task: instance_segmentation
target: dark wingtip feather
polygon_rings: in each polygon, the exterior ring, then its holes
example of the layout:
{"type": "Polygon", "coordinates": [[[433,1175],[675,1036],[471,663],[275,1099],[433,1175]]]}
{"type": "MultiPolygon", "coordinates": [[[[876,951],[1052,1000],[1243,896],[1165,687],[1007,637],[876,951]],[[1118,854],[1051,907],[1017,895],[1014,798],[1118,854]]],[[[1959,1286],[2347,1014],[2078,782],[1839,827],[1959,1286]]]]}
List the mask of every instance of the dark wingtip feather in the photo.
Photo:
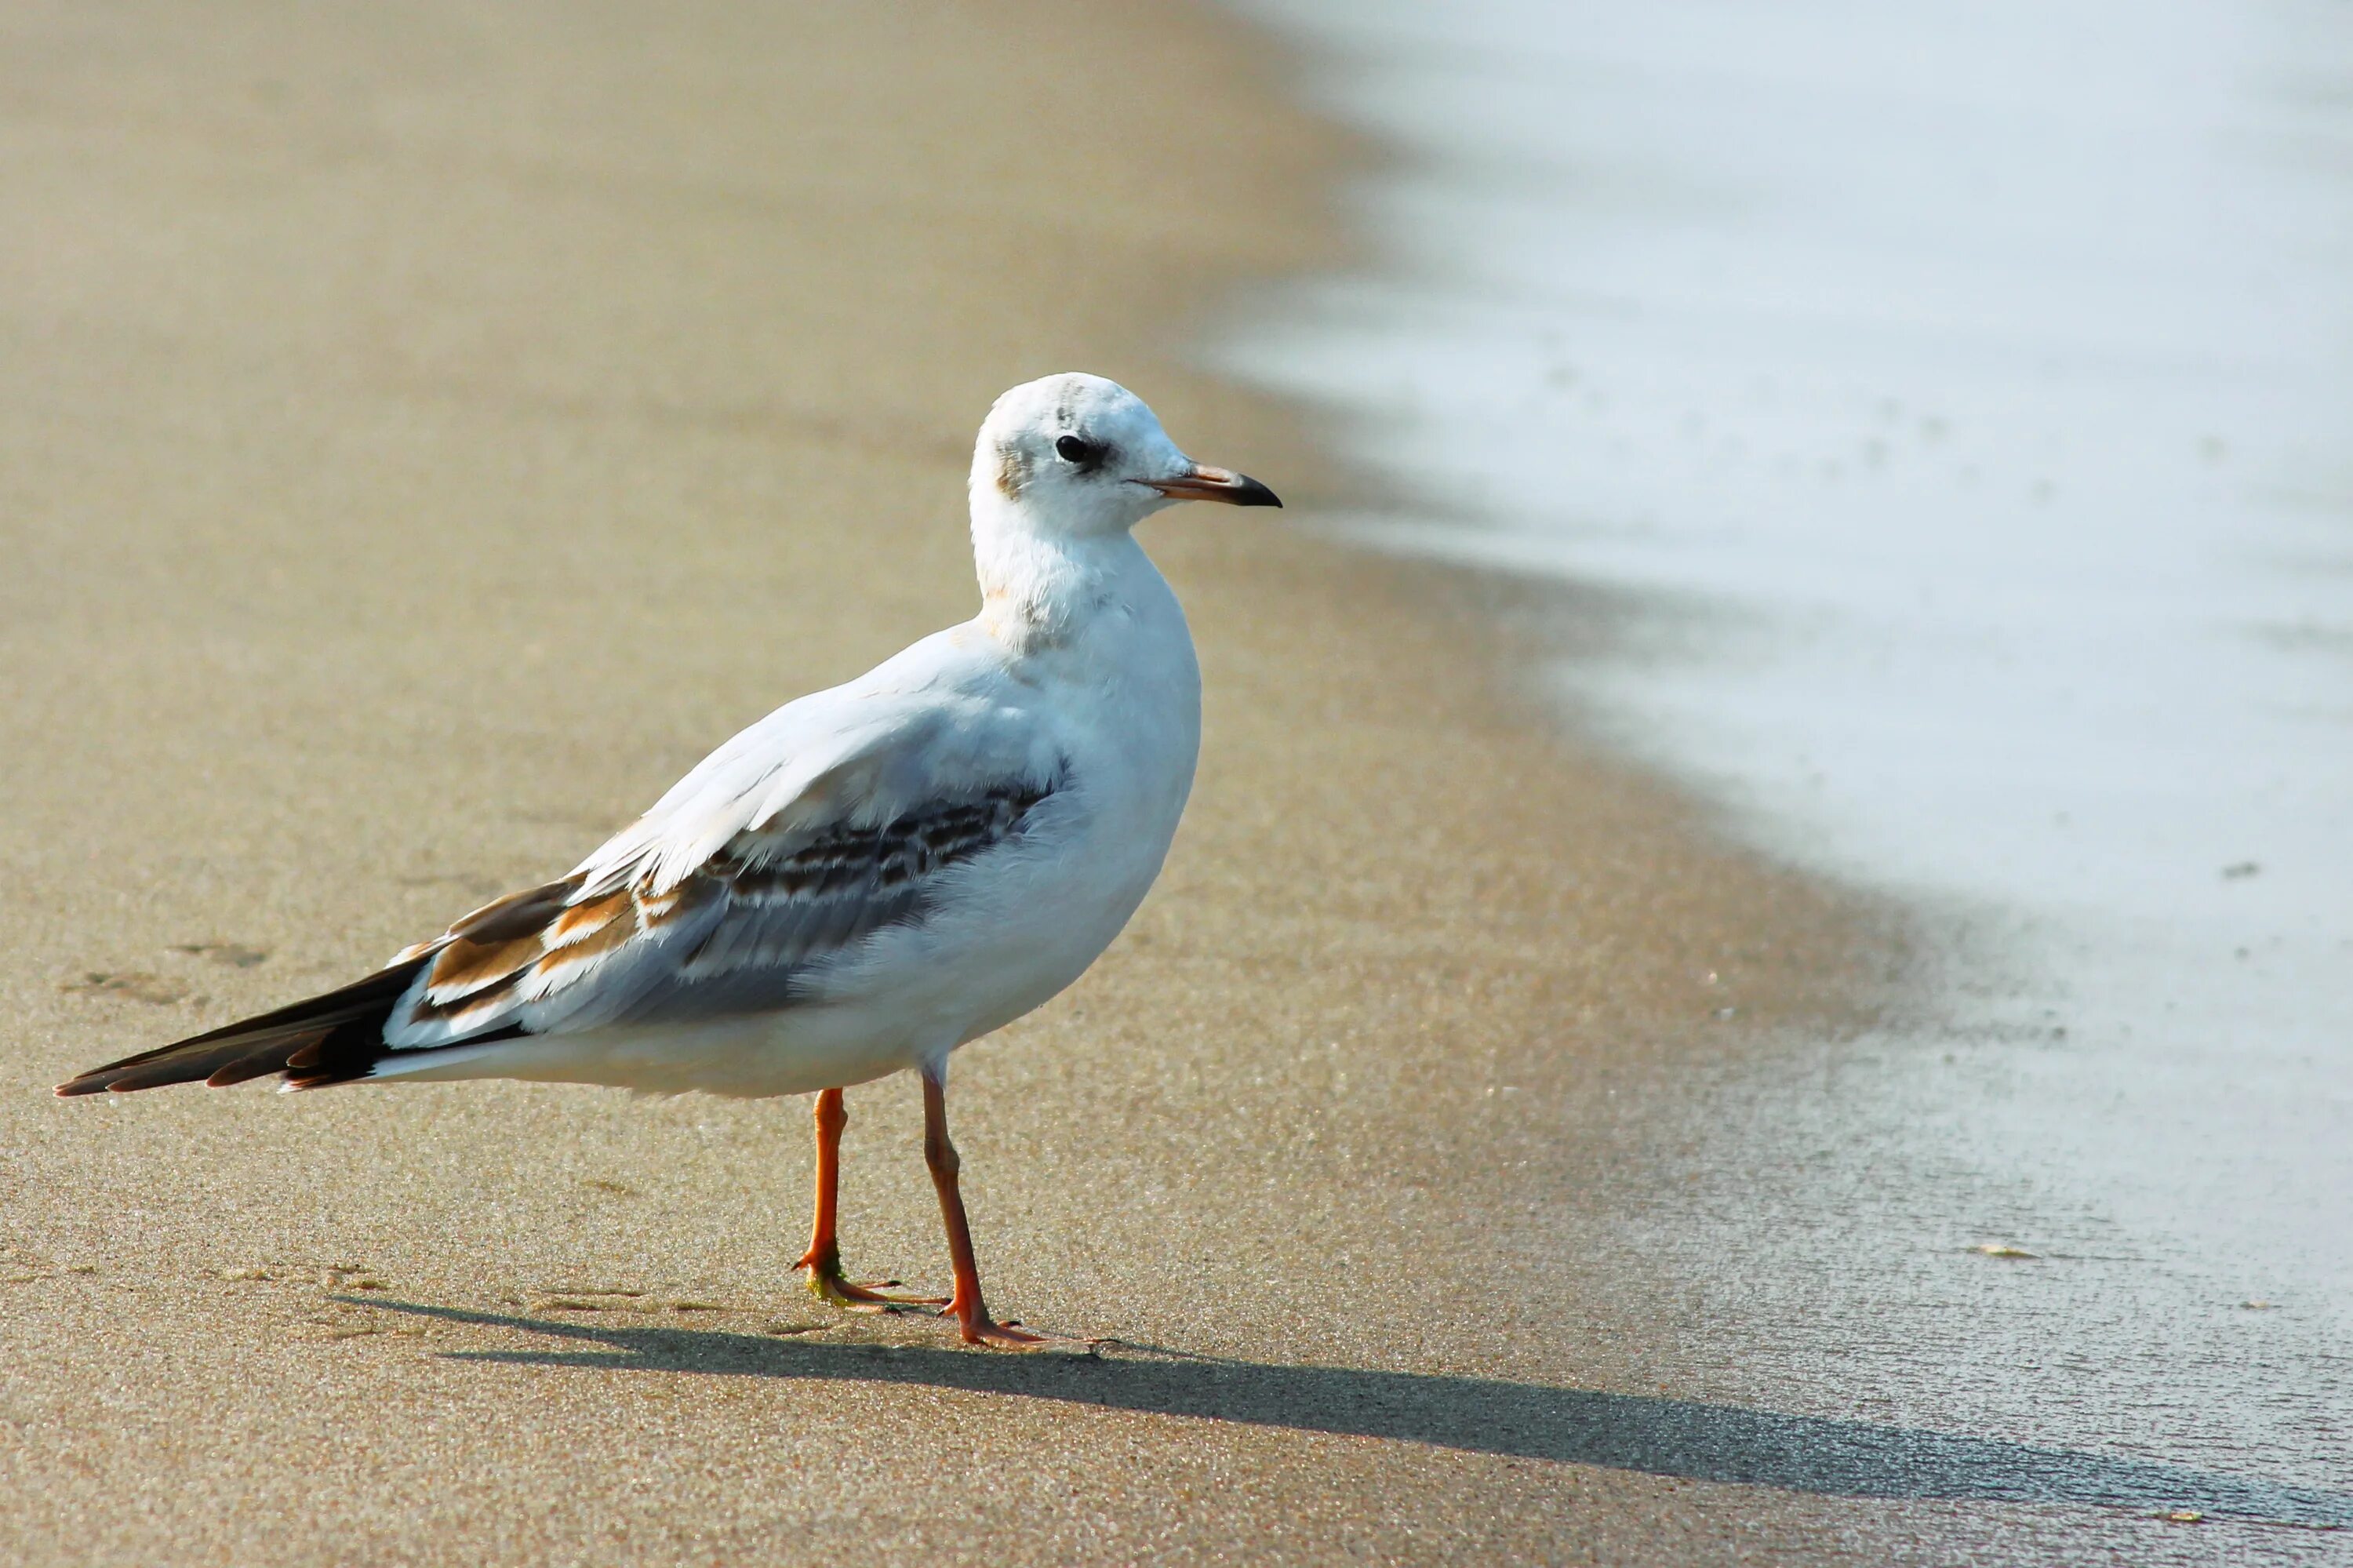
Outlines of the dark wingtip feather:
{"type": "Polygon", "coordinates": [[[218,1087],[278,1072],[299,1073],[307,1078],[343,1081],[363,1075],[383,1052],[382,1028],[391,1011],[427,960],[422,957],[379,971],[353,983],[269,1012],[88,1070],[55,1087],[58,1097],[75,1097],[103,1092],[122,1093],[201,1080],[218,1087]]]}
{"type": "Polygon", "coordinates": [[[320,1040],[325,1038],[325,1032],[313,1032],[274,1042],[270,1046],[238,1056],[215,1068],[204,1080],[208,1087],[225,1087],[293,1067],[305,1054],[313,1050],[320,1040]]]}

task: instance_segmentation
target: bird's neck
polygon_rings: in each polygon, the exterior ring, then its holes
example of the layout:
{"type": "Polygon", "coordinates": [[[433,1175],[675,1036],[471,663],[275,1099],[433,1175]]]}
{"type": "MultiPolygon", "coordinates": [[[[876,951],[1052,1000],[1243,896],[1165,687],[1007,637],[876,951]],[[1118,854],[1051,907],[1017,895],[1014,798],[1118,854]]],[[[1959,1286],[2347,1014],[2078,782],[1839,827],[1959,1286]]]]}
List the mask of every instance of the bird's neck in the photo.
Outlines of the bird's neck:
{"type": "Polygon", "coordinates": [[[1019,652],[1031,653],[1071,643],[1105,615],[1131,609],[1137,593],[1166,589],[1139,545],[1124,531],[1092,536],[1050,538],[1021,525],[1019,519],[976,510],[973,531],[976,570],[983,599],[980,624],[994,637],[1019,652]]]}

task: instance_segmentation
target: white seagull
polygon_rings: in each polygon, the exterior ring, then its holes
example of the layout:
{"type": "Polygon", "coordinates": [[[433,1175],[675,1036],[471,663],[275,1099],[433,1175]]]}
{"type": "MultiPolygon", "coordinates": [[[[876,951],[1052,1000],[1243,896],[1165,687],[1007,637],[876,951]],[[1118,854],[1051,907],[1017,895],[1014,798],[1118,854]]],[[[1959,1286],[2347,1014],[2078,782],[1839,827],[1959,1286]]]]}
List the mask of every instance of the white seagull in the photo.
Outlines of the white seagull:
{"type": "Polygon", "coordinates": [[[1187,458],[1142,401],[1108,379],[1070,373],[1023,384],[998,398],[978,434],[968,489],[981,613],[918,642],[859,679],[791,702],[728,741],[565,877],[490,903],[353,984],[79,1075],[56,1091],[69,1097],[202,1080],[217,1086],[280,1072],[286,1091],[355,1082],[515,1078],[754,1097],[816,1092],[817,1186],[808,1287],[846,1306],[908,1303],[844,1278],[834,1226],[844,1087],[913,1067],[923,1075],[926,1160],[940,1202],[953,1267],[952,1313],[966,1343],[1025,1347],[1041,1339],[992,1319],[983,1299],[944,1109],[950,1053],[1035,1009],[1074,981],[1119,933],[1159,873],[1190,790],[1199,739],[1199,671],[1180,605],[1130,530],[1179,500],[1279,506],[1262,483],[1187,458]]]}

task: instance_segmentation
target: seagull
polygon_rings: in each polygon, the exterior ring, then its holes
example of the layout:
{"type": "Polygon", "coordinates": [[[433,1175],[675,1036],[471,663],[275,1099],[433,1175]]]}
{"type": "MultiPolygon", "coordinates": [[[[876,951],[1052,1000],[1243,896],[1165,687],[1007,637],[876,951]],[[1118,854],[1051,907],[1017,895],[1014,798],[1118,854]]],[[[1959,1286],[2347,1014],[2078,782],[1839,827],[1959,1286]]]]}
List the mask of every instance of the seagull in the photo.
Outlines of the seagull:
{"type": "Polygon", "coordinates": [[[1146,517],[1179,501],[1280,506],[1263,483],[1187,458],[1142,399],[1103,377],[1064,373],[1016,387],[996,401],[976,440],[968,490],[981,610],[845,684],[793,700],[726,742],[564,878],[500,897],[343,988],[79,1074],[56,1089],[66,1097],[281,1075],[281,1092],[364,1082],[510,1078],[762,1098],[814,1092],[817,1151],[813,1238],[796,1266],[818,1296],[859,1309],[938,1307],[967,1344],[1026,1348],[1046,1338],[993,1319],[985,1303],[944,1111],[950,1054],[1039,1007],[1078,980],[1124,926],[1159,874],[1191,789],[1200,735],[1198,662],[1179,602],[1131,532],[1146,517]],[[948,1298],[893,1296],[843,1277],[836,1224],[845,1088],[911,1068],[922,1077],[925,1159],[942,1211],[954,1281],[948,1298]]]}

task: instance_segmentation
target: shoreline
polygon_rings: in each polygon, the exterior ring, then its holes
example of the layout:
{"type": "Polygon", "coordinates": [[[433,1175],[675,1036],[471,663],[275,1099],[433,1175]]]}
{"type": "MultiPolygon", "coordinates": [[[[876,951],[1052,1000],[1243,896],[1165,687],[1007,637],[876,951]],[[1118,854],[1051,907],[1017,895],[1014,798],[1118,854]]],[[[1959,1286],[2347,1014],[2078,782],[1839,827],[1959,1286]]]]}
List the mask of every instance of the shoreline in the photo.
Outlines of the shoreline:
{"type": "MultiPolygon", "coordinates": [[[[1250,518],[1167,516],[1145,535],[1192,616],[1208,687],[1203,771],[1167,873],[1126,936],[1072,993],[959,1058],[959,1131],[991,1299],[1044,1324],[1238,1363],[1214,1389],[1146,1351],[1032,1372],[947,1352],[935,1323],[829,1314],[792,1282],[808,1150],[801,1108],[521,1086],[403,1086],[303,1097],[181,1092],[91,1110],[46,1097],[63,1073],[338,979],[488,895],[571,860],[737,726],[968,611],[960,484],[971,428],[1005,384],[1076,366],[1134,386],[1189,450],[1266,477],[1303,512],[1345,504],[1356,487],[1300,413],[1188,366],[1178,339],[1246,283],[1340,260],[1327,193],[1360,149],[1287,104],[1264,37],[1212,14],[1042,13],[993,33],[950,13],[908,37],[818,15],[795,26],[828,70],[780,93],[791,52],[750,16],[610,12],[594,35],[556,9],[419,9],[406,17],[36,14],[7,71],[29,175],[0,208],[46,241],[7,261],[16,341],[0,435],[33,572],[0,590],[14,755],[0,843],[27,910],[0,978],[12,1017],[0,1129],[22,1152],[0,1329],[13,1347],[0,1542],[18,1560],[741,1561],[747,1552],[955,1550],[1009,1563],[1255,1554],[1729,1556],[1902,1510],[1469,1443],[1496,1387],[1674,1394],[1685,1348],[1646,1342],[1642,1266],[1613,1232],[1684,1152],[1654,1139],[1688,1070],[1776,1035],[1857,1028],[1895,949],[1856,904],[1725,844],[1656,782],[1549,726],[1511,676],[1535,588],[1380,558],[1250,518]],[[1166,66],[1143,86],[1086,69],[1149,50],[1166,66]],[[1402,1386],[1415,1418],[1371,1427],[1362,1409],[1402,1386]],[[1118,1396],[1065,1392],[1093,1367],[1118,1396]]],[[[854,1265],[933,1278],[942,1261],[906,1092],[852,1096],[844,1237],[854,1265]]]]}
{"type": "MultiPolygon", "coordinates": [[[[1848,1040],[1788,1039],[1686,1086],[1684,1186],[1649,1227],[1662,1271],[1688,1280],[1672,1338],[1704,1347],[1699,1387],[1735,1403],[2199,1464],[2320,1486],[2353,1463],[2345,1424],[2353,1234],[2310,1197],[2348,1185],[2343,903],[2325,872],[2347,849],[2341,641],[2271,629],[2326,625],[2343,556],[2331,441],[2352,378],[2314,243],[2345,228],[2347,184],[2326,169],[2262,156],[2267,138],[2342,133],[2349,117],[2286,85],[2347,33],[2343,16],[2185,16],[2104,56],[2102,92],[2086,99],[2064,43],[2103,13],[2018,14],[1981,27],[1927,14],[1757,17],[1709,6],[1583,21],[1500,4],[1450,12],[1287,0],[1252,8],[1314,49],[1310,99],[1400,153],[1355,199],[1388,260],[1284,292],[1267,346],[1225,357],[1255,384],[1336,406],[1350,450],[1407,493],[1345,530],[1369,544],[1562,578],[1581,605],[1630,606],[1614,636],[1544,662],[1583,730],[1718,806],[1708,824],[1859,895],[1920,935],[1923,1010],[1848,1040]],[[2246,243],[2217,249],[2209,209],[2226,200],[2246,243]]],[[[2079,1522],[2067,1556],[2112,1550],[2111,1527],[2079,1522]]],[[[2152,1562],[2191,1551],[2179,1538],[2130,1548],[2152,1562]]]]}

